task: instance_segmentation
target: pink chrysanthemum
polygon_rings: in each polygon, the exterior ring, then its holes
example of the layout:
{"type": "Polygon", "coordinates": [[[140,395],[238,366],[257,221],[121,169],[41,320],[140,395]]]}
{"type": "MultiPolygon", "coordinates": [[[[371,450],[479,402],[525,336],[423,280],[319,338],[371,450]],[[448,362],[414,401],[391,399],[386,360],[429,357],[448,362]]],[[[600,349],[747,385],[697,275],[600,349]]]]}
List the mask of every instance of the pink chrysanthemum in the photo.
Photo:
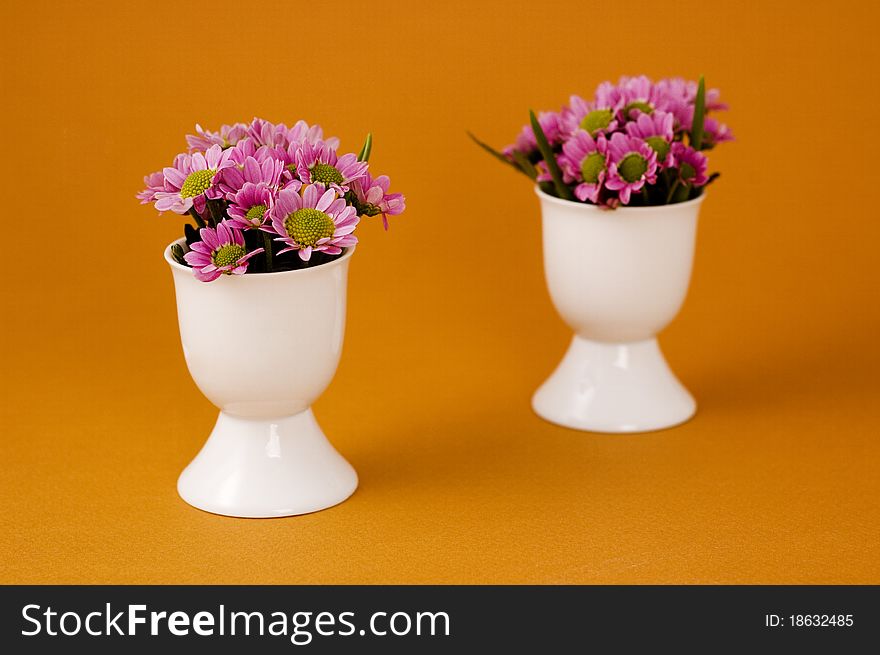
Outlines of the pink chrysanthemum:
{"type": "Polygon", "coordinates": [[[695,187],[704,186],[708,180],[707,172],[708,168],[708,161],[706,155],[680,142],[674,142],[671,149],[671,156],[673,160],[673,165],[677,168],[679,180],[683,183],[695,187]]]}
{"type": "Polygon", "coordinates": [[[331,188],[326,189],[321,185],[312,184],[306,187],[302,194],[292,189],[285,189],[280,192],[271,213],[271,231],[280,236],[274,240],[287,244],[278,254],[290,251],[297,251],[302,260],[309,261],[312,251],[320,251],[332,255],[341,253],[344,247],[352,246],[357,243],[357,238],[352,233],[359,221],[359,217],[354,207],[350,206],[331,188]]]}
{"type": "MultiPolygon", "coordinates": [[[[691,80],[685,80],[679,77],[659,79],[654,85],[657,94],[658,108],[664,109],[663,104],[669,101],[680,101],[686,104],[694,104],[698,89],[698,82],[691,80]]],[[[712,88],[705,91],[705,103],[706,109],[711,111],[728,109],[727,105],[720,101],[720,90],[712,88]]]]}
{"type": "Polygon", "coordinates": [[[334,149],[324,141],[313,144],[305,141],[296,154],[297,175],[304,184],[320,184],[332,188],[341,193],[348,191],[351,182],[364,176],[368,168],[368,163],[357,161],[357,155],[350,153],[339,157],[334,149]]]}
{"type": "Polygon", "coordinates": [[[632,192],[638,192],[647,184],[652,184],[656,182],[657,163],[657,155],[644,140],[617,132],[611,136],[608,149],[609,161],[608,175],[605,185],[609,190],[617,191],[622,204],[629,204],[632,192]]]}
{"type": "Polygon", "coordinates": [[[249,137],[245,137],[239,141],[236,145],[230,148],[230,159],[239,166],[243,165],[245,160],[249,157],[255,157],[258,148],[262,149],[265,147],[257,145],[253,138],[249,137]]]}
{"type": "Polygon", "coordinates": [[[235,145],[247,135],[248,126],[243,123],[237,123],[233,125],[223,125],[218,132],[213,132],[205,130],[198,124],[195,125],[197,135],[187,135],[186,140],[191,152],[196,151],[205,151],[213,145],[219,145],[223,148],[235,145]]]}
{"type": "Polygon", "coordinates": [[[253,140],[256,146],[260,146],[264,145],[274,147],[286,148],[288,144],[288,128],[284,123],[275,124],[263,119],[254,118],[247,131],[247,136],[253,140]]]}
{"type": "Polygon", "coordinates": [[[287,136],[288,142],[288,147],[293,146],[298,147],[305,143],[315,145],[322,141],[335,151],[339,145],[339,139],[333,136],[324,140],[323,131],[320,125],[316,125],[310,126],[305,120],[300,120],[288,130],[287,136]]]}
{"type": "Polygon", "coordinates": [[[278,187],[284,170],[284,161],[268,156],[263,156],[262,161],[248,155],[240,166],[232,166],[225,168],[219,178],[219,188],[229,200],[247,183],[256,184],[264,184],[270,187],[278,187]]]}
{"type": "Polygon", "coordinates": [[[257,183],[245,182],[239,190],[231,196],[226,196],[230,203],[226,211],[234,226],[240,229],[250,229],[262,227],[269,219],[277,188],[264,183],[257,183]]]}
{"type": "Polygon", "coordinates": [[[601,85],[597,91],[597,101],[618,108],[618,115],[623,121],[634,120],[640,113],[651,114],[656,107],[657,103],[658,93],[652,81],[645,75],[634,77],[622,76],[617,85],[613,86],[608,83],[601,85]]]}
{"type": "Polygon", "coordinates": [[[145,189],[137,194],[137,198],[141,200],[141,204],[146,204],[155,201],[156,194],[167,190],[165,184],[165,179],[162,171],[159,171],[144,177],[145,189]]]}
{"type": "Polygon", "coordinates": [[[246,272],[250,258],[264,251],[262,247],[247,253],[243,236],[240,231],[231,226],[227,220],[218,224],[216,229],[208,227],[203,228],[199,231],[200,241],[192,244],[190,252],[184,254],[184,259],[194,270],[195,277],[200,281],[207,282],[217,279],[221,274],[234,275],[240,275],[246,272]]]}
{"type": "Polygon", "coordinates": [[[609,104],[606,97],[594,102],[589,102],[576,95],[572,95],[568,105],[562,109],[561,118],[562,131],[566,135],[571,136],[578,130],[583,130],[594,137],[600,134],[608,134],[617,129],[618,123],[616,119],[617,105],[613,103],[609,104]]]}
{"type": "Polygon", "coordinates": [[[637,137],[645,141],[656,152],[658,161],[662,166],[667,167],[671,165],[670,146],[674,138],[674,116],[670,113],[658,110],[650,114],[644,113],[639,113],[636,119],[627,123],[624,128],[629,136],[637,137]]]}
{"type": "MultiPolygon", "coordinates": [[[[557,112],[543,111],[537,115],[538,122],[548,141],[551,146],[557,145],[561,142],[563,137],[560,120],[560,116],[557,112]]],[[[527,155],[537,151],[538,147],[536,138],[533,130],[530,124],[524,126],[516,139],[514,144],[506,146],[503,150],[504,154],[510,157],[514,151],[527,155]]]]}
{"type": "MultiPolygon", "coordinates": [[[[673,114],[675,118],[675,131],[690,131],[692,127],[695,101],[698,88],[697,82],[685,80],[681,78],[660,79],[655,86],[657,93],[656,108],[673,114]]],[[[707,89],[705,96],[705,106],[707,111],[711,111],[727,109],[727,105],[720,101],[720,92],[716,89],[707,89]]]]}
{"type": "Polygon", "coordinates": [[[575,195],[579,200],[597,203],[607,171],[607,141],[601,133],[595,141],[586,130],[579,129],[571,138],[563,144],[563,152],[559,159],[559,163],[567,183],[579,182],[574,191],[575,195]]]}
{"type": "Polygon", "coordinates": [[[704,147],[710,148],[720,143],[734,140],[733,133],[726,124],[723,124],[712,118],[706,117],[704,121],[704,132],[703,139],[704,147]]]}
{"type": "Polygon", "coordinates": [[[206,198],[220,198],[222,194],[216,187],[215,178],[220,171],[233,165],[229,150],[223,150],[220,145],[214,144],[203,154],[199,152],[176,158],[174,167],[167,167],[163,170],[167,191],[155,193],[155,207],[160,211],[170,210],[184,215],[193,205],[200,214],[204,209],[206,198]]]}
{"type": "Polygon", "coordinates": [[[382,215],[384,228],[388,230],[388,215],[400,215],[405,209],[405,199],[402,193],[388,193],[390,182],[389,177],[384,175],[378,177],[374,180],[367,171],[364,176],[352,182],[351,189],[355,194],[361,214],[368,216],[382,215]]]}

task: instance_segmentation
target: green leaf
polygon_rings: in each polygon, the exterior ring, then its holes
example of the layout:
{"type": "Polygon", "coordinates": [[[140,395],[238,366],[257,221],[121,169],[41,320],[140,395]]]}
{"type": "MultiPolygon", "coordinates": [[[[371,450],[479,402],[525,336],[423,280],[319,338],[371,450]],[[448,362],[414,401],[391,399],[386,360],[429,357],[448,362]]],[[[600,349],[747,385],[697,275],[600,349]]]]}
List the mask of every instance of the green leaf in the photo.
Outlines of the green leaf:
{"type": "Polygon", "coordinates": [[[183,265],[188,265],[184,258],[184,252],[182,247],[178,244],[173,244],[171,247],[171,253],[174,260],[183,265]]]}
{"type": "Polygon", "coordinates": [[[705,104],[705,86],[704,77],[700,76],[695,102],[693,122],[690,137],[690,145],[696,150],[701,150],[704,128],[705,104]]]}
{"type": "Polygon", "coordinates": [[[479,146],[491,155],[500,161],[512,167],[522,173],[526,173],[526,171],[522,169],[515,163],[508,158],[502,153],[497,151],[487,144],[481,141],[472,133],[468,130],[467,135],[479,146]]]}
{"type": "Polygon", "coordinates": [[[368,133],[366,137],[365,141],[358,155],[357,160],[364,162],[368,161],[369,157],[371,153],[372,143],[372,134],[368,133]]]}
{"type": "Polygon", "coordinates": [[[525,174],[533,181],[535,181],[537,176],[537,171],[535,167],[523,153],[514,150],[512,155],[520,170],[525,174]]]}
{"type": "Polygon", "coordinates": [[[554,185],[558,197],[568,200],[574,200],[574,197],[569,188],[564,184],[561,171],[555,158],[554,154],[535,114],[534,111],[530,110],[530,122],[540,151],[546,164],[554,185]]]}

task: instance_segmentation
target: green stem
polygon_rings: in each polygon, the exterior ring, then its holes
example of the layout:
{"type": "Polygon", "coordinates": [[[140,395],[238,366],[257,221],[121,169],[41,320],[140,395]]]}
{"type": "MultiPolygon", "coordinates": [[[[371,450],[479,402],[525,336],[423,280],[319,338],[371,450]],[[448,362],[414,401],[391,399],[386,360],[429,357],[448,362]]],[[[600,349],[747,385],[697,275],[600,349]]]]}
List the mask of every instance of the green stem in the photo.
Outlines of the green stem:
{"type": "Polygon", "coordinates": [[[207,200],[207,206],[210,216],[212,224],[212,227],[216,227],[220,221],[223,215],[218,214],[216,201],[211,200],[207,200]]]}
{"type": "Polygon", "coordinates": [[[189,212],[193,217],[196,223],[197,227],[202,228],[206,227],[206,223],[197,212],[194,207],[189,208],[189,212]]]}
{"type": "Polygon", "coordinates": [[[670,204],[674,193],[679,185],[680,181],[677,178],[670,188],[667,196],[665,204],[670,204]]]}
{"type": "Polygon", "coordinates": [[[691,184],[683,183],[679,188],[672,198],[673,202],[683,202],[687,200],[689,196],[691,188],[691,184]]]}
{"type": "Polygon", "coordinates": [[[262,232],[264,244],[264,252],[266,264],[266,268],[267,272],[273,272],[273,263],[272,240],[268,232],[262,232]]]}

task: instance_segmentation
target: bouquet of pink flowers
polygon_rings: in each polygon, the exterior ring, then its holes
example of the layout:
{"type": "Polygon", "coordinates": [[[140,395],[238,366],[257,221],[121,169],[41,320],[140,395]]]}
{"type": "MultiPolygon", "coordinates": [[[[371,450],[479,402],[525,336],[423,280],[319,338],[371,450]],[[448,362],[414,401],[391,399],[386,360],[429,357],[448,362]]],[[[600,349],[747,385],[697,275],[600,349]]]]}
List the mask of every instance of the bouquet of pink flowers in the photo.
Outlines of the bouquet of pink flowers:
{"type": "Polygon", "coordinates": [[[544,192],[562,198],[613,208],[619,205],[650,206],[682,202],[696,197],[720,174],[708,172],[708,161],[704,152],[733,137],[728,127],[709,116],[710,112],[727,108],[719,100],[719,92],[713,89],[706,92],[703,79],[698,83],[675,78],[653,82],[646,76],[622,78],[616,86],[608,82],[599,85],[591,102],[574,94],[560,112],[530,112],[530,124],[524,126],[515,143],[498,152],[471,135],[480,146],[535,181],[544,192]]]}
{"type": "Polygon", "coordinates": [[[177,155],[172,165],[145,177],[146,189],[137,195],[143,204],[152,202],[157,210],[191,215],[195,225],[187,223],[184,227],[186,246],[172,245],[172,256],[180,263],[192,267],[199,281],[213,281],[222,274],[233,275],[291,270],[324,263],[341,255],[344,249],[358,242],[353,233],[361,217],[381,216],[387,230],[387,216],[400,214],[406,206],[402,193],[388,193],[390,181],[387,176],[372,177],[367,168],[373,140],[369,134],[359,154],[338,154],[338,138],[324,138],[321,127],[300,121],[290,127],[255,118],[250,124],[223,125],[218,132],[205,131],[197,124],[195,135],[187,135],[188,152],[177,155]]]}

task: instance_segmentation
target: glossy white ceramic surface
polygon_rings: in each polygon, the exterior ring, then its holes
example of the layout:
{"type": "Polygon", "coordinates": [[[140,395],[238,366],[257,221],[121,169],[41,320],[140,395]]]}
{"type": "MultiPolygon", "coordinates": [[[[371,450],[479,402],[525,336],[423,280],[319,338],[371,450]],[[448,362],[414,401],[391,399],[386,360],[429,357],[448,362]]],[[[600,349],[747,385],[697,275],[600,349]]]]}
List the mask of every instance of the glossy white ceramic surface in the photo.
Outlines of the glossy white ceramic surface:
{"type": "Polygon", "coordinates": [[[698,212],[704,196],[684,203],[655,207],[603,210],[591,205],[564,201],[536,190],[541,202],[545,275],[553,304],[563,319],[576,334],[561,364],[535,394],[532,403],[535,412],[546,420],[568,427],[590,431],[620,433],[646,431],[670,427],[688,420],[696,410],[695,402],[668,367],[654,337],[676,316],[686,296],[692,267],[698,212]]]}
{"type": "Polygon", "coordinates": [[[340,503],[354,492],[358,478],[352,467],[334,450],[315,421],[310,408],[333,378],[342,350],[345,323],[347,272],[353,248],[333,262],[297,271],[222,277],[210,283],[196,281],[191,269],[173,261],[168,247],[164,255],[173,272],[181,340],[187,366],[198,388],[222,411],[206,444],[178,479],[178,490],[183,499],[198,508],[215,513],[243,517],[269,517],[309,513],[340,503]]]}

